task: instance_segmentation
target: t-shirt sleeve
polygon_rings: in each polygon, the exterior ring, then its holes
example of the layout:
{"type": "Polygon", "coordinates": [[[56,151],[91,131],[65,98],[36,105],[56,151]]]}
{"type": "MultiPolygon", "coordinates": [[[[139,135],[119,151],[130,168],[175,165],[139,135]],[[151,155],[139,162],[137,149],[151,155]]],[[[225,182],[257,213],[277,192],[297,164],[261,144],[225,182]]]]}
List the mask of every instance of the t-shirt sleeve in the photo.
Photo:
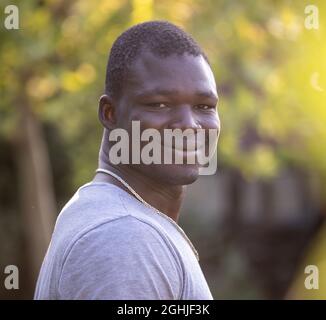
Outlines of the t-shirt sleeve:
{"type": "Polygon", "coordinates": [[[182,269],[180,262],[168,240],[155,228],[149,224],[131,216],[126,216],[103,224],[86,233],[74,243],[64,261],[58,285],[59,299],[94,299],[117,300],[145,300],[149,299],[158,300],[162,299],[171,300],[181,299],[183,287],[182,269]]]}

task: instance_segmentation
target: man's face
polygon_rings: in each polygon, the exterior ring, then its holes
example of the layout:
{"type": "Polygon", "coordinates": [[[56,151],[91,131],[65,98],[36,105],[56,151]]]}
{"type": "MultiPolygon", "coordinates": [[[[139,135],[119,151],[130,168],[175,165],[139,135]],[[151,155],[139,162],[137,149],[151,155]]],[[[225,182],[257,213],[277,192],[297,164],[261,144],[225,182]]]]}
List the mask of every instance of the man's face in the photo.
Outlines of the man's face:
{"type": "MultiPolygon", "coordinates": [[[[131,134],[131,123],[136,120],[140,121],[141,132],[146,129],[151,128],[157,129],[161,134],[163,140],[163,129],[191,129],[195,131],[200,128],[205,129],[215,129],[220,130],[220,123],[216,107],[218,98],[214,76],[208,64],[202,56],[195,57],[191,55],[174,55],[164,58],[158,57],[147,51],[141,54],[131,67],[123,87],[123,91],[116,110],[117,127],[124,128],[131,134]]],[[[198,178],[199,164],[167,164],[163,164],[137,165],[129,165],[157,182],[174,185],[185,185],[193,182],[198,178]]]]}

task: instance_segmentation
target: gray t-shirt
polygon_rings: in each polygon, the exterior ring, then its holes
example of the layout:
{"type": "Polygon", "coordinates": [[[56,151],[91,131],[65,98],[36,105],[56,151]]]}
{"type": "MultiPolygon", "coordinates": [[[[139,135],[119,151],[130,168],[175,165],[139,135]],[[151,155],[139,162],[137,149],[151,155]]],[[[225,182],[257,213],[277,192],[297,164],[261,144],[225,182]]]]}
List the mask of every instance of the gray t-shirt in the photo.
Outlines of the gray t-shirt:
{"type": "Polygon", "coordinates": [[[100,182],[93,182],[83,185],[65,206],[58,217],[49,247],[41,268],[34,299],[124,299],[136,300],[145,299],[194,300],[213,299],[199,264],[190,246],[173,224],[150,208],[148,208],[127,192],[112,184],[100,182]]]}

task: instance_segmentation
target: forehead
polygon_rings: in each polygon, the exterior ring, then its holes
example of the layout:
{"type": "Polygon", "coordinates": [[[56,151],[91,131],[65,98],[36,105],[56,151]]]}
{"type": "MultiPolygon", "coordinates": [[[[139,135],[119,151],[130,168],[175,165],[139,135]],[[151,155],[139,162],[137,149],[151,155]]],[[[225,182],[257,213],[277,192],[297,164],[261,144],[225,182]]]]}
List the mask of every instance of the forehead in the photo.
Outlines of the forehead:
{"type": "Polygon", "coordinates": [[[128,74],[124,87],[125,93],[136,94],[140,94],[144,91],[150,91],[161,90],[192,93],[193,92],[211,92],[217,96],[215,80],[211,69],[205,59],[201,56],[196,57],[188,54],[180,55],[173,55],[166,57],[159,57],[148,51],[141,53],[130,68],[128,74]]]}

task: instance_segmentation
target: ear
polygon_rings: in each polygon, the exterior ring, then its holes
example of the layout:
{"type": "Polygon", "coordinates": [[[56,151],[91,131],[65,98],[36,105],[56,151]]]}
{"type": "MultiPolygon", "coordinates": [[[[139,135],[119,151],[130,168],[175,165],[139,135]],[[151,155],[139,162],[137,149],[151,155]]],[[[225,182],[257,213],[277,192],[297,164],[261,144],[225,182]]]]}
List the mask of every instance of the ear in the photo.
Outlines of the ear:
{"type": "Polygon", "coordinates": [[[113,129],[115,128],[116,120],[116,110],[112,100],[109,96],[104,94],[100,97],[99,101],[99,105],[98,116],[100,121],[105,128],[109,129],[113,129]]]}

